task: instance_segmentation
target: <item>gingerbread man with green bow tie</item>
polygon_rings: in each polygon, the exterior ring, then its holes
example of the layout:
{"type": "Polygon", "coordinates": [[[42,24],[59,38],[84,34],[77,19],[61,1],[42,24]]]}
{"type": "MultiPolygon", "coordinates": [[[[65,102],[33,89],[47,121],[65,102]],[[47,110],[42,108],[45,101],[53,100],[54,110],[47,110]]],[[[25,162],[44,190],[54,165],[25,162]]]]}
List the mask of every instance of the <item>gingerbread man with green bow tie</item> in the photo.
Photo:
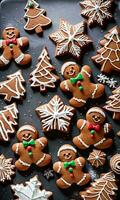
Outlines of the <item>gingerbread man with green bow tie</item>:
{"type": "Polygon", "coordinates": [[[43,152],[42,150],[44,149],[48,142],[46,138],[44,137],[38,138],[38,133],[34,126],[28,125],[24,125],[19,129],[17,133],[17,137],[19,141],[19,143],[14,144],[12,147],[13,152],[14,152],[20,156],[20,158],[16,161],[15,165],[18,170],[22,171],[26,171],[32,165],[30,164],[35,164],[39,167],[43,167],[47,165],[51,162],[51,157],[50,155],[43,152]]]}
{"type": "Polygon", "coordinates": [[[88,173],[84,173],[82,170],[85,164],[85,159],[82,157],[78,157],[77,159],[77,152],[75,148],[72,145],[66,144],[62,146],[61,146],[58,152],[58,157],[60,161],[56,162],[53,166],[54,171],[57,173],[61,174],[61,178],[59,178],[56,182],[57,186],[61,188],[62,189],[66,189],[73,185],[74,184],[76,184],[80,186],[87,184],[90,180],[90,176],[88,173]]]}
{"type": "Polygon", "coordinates": [[[81,71],[78,65],[74,62],[67,62],[65,63],[64,63],[61,69],[61,73],[64,77],[66,80],[61,82],[60,87],[63,92],[67,92],[72,93],[73,97],[69,100],[70,105],[76,107],[80,107],[84,106],[89,98],[94,99],[98,98],[102,96],[104,92],[104,86],[105,85],[92,83],[90,79],[92,72],[90,67],[86,65],[81,68],[81,71]]]}

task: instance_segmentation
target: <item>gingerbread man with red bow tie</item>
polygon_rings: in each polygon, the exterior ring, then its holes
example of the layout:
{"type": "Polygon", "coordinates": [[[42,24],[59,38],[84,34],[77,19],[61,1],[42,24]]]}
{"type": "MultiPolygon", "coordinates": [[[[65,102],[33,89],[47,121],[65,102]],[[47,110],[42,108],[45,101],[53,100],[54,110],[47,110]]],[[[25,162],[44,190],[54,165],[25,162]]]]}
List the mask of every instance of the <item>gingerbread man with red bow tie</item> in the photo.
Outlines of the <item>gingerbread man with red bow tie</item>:
{"type": "Polygon", "coordinates": [[[80,131],[80,135],[73,138],[73,143],[80,149],[85,149],[90,147],[91,145],[97,148],[98,149],[105,149],[109,148],[112,144],[113,143],[112,139],[108,138],[107,137],[107,133],[109,133],[111,131],[112,127],[110,124],[106,123],[105,124],[106,117],[104,112],[101,108],[97,107],[92,107],[94,108],[89,109],[87,113],[86,114],[86,120],[80,119],[79,119],[77,123],[77,127],[78,127],[80,131]]]}
{"type": "Polygon", "coordinates": [[[31,60],[31,56],[28,54],[23,54],[21,50],[22,48],[26,47],[29,43],[29,41],[27,37],[19,37],[20,35],[20,33],[18,29],[14,27],[8,27],[4,29],[2,35],[3,39],[0,39],[0,48],[2,49],[3,53],[0,57],[0,67],[3,67],[9,64],[10,62],[10,61],[14,60],[17,64],[22,65],[27,65],[31,60]]]}

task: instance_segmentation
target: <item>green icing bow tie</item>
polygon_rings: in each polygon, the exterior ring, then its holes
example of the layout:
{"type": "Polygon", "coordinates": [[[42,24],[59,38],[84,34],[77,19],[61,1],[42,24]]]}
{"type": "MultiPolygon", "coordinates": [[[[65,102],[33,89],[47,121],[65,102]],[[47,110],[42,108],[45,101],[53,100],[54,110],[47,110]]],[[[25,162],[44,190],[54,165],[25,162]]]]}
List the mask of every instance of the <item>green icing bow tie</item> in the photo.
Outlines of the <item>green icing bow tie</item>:
{"type": "Polygon", "coordinates": [[[23,141],[23,145],[25,148],[29,146],[35,146],[35,140],[31,139],[33,140],[31,140],[27,142],[28,141],[23,141]]]}
{"type": "Polygon", "coordinates": [[[70,80],[72,84],[76,84],[78,80],[79,81],[83,81],[83,75],[79,73],[75,78],[70,78],[70,80]]]}
{"type": "Polygon", "coordinates": [[[64,162],[64,168],[73,167],[77,166],[75,165],[75,161],[73,160],[69,162],[64,162]]]}

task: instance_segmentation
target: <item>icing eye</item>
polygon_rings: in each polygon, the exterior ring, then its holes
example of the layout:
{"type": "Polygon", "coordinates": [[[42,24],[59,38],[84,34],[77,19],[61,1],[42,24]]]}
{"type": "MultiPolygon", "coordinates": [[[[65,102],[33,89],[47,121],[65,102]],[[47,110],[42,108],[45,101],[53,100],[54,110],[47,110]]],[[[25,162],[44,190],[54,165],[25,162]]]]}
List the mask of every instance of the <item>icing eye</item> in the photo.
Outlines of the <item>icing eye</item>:
{"type": "Polygon", "coordinates": [[[69,75],[69,72],[67,72],[65,73],[69,75]]]}
{"type": "Polygon", "coordinates": [[[75,67],[71,67],[72,71],[74,68],[75,67]]]}
{"type": "Polygon", "coordinates": [[[67,154],[63,154],[64,158],[66,155],[67,154]]]}
{"type": "Polygon", "coordinates": [[[9,35],[9,32],[7,32],[7,35],[9,35]]]}

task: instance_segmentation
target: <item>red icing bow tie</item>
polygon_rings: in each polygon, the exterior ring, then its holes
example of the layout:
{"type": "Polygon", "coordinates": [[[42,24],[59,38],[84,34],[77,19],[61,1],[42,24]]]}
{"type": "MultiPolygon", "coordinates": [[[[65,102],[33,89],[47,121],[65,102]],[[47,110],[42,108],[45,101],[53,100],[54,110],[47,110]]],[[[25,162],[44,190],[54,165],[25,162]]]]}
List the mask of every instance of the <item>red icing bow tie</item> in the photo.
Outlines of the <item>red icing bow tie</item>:
{"type": "Polygon", "coordinates": [[[6,44],[7,46],[11,44],[17,44],[17,41],[15,37],[14,39],[10,39],[6,40],[6,44]]]}
{"type": "Polygon", "coordinates": [[[96,125],[90,124],[89,123],[88,128],[91,132],[91,130],[95,130],[96,132],[100,131],[100,125],[96,125]]]}

